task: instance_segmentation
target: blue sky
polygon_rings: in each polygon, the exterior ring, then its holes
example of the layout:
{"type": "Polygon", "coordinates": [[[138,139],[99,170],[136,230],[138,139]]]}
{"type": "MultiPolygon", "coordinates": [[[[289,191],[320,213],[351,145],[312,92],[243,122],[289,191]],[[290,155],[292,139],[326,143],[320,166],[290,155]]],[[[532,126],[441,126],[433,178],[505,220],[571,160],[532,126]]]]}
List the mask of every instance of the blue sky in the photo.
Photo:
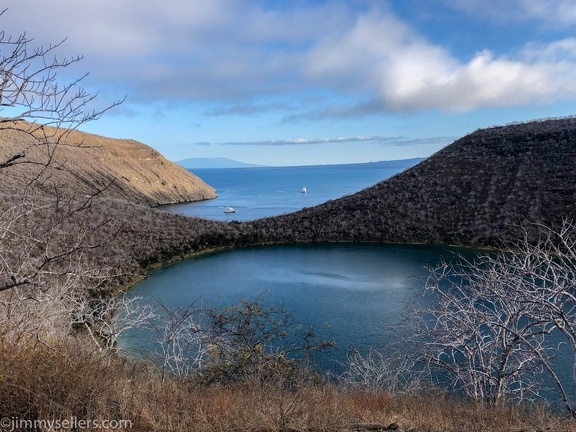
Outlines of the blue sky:
{"type": "Polygon", "coordinates": [[[227,157],[250,163],[273,165],[296,165],[377,161],[426,156],[478,128],[532,119],[576,115],[576,3],[572,0],[261,0],[51,0],[3,0],[9,10],[0,20],[8,35],[26,32],[41,46],[68,38],[58,52],[62,57],[82,53],[85,59],[62,75],[64,80],[90,72],[84,84],[90,91],[99,91],[98,103],[105,105],[126,96],[126,102],[83,130],[107,136],[136,139],[154,147],[172,161],[192,157],[227,157]]]}

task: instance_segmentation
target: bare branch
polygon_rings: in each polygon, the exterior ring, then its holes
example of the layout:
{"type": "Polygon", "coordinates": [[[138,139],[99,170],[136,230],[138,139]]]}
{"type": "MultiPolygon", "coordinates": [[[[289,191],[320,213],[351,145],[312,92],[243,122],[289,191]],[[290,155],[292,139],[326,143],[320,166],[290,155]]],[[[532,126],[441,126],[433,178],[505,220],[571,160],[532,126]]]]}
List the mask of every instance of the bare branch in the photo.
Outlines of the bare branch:
{"type": "Polygon", "coordinates": [[[566,221],[556,230],[539,225],[524,227],[524,238],[518,240],[511,252],[486,253],[472,262],[462,258],[450,263],[443,263],[431,270],[426,286],[428,303],[414,311],[420,319],[416,337],[423,357],[430,366],[441,369],[452,385],[474,399],[486,404],[498,404],[508,398],[524,400],[541,397],[541,374],[546,371],[570,414],[576,415],[574,401],[569,400],[566,385],[576,385],[576,228],[571,222],[566,221]],[[572,349],[573,383],[566,383],[559,379],[557,367],[552,361],[557,350],[559,336],[572,349]],[[533,236],[527,231],[536,228],[541,238],[536,244],[528,240],[533,236]]]}

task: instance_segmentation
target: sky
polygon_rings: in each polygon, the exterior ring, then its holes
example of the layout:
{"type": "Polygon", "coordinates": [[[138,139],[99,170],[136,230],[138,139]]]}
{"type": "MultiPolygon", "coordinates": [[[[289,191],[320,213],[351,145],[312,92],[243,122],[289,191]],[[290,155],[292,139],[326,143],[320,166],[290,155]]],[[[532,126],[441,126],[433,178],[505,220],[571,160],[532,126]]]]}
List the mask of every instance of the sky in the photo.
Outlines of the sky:
{"type": "Polygon", "coordinates": [[[40,47],[66,40],[56,53],[62,58],[82,54],[84,60],[61,72],[59,77],[64,83],[89,72],[81,84],[89,91],[98,93],[97,108],[125,98],[124,102],[93,123],[83,125],[82,130],[115,138],[133,138],[151,146],[173,161],[186,158],[225,157],[248,163],[277,166],[345,163],[427,157],[457,139],[480,128],[542,118],[576,115],[576,2],[570,0],[104,0],[2,0],[2,7],[9,8],[0,18],[5,35],[27,34],[40,47]]]}

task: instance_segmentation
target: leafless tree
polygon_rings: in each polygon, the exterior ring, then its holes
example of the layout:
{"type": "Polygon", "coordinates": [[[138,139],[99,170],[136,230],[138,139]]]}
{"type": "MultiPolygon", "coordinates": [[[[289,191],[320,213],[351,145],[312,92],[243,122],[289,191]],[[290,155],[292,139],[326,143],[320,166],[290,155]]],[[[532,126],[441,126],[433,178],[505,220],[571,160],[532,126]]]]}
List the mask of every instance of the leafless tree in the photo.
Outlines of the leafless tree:
{"type": "Polygon", "coordinates": [[[201,325],[200,311],[193,302],[184,308],[172,308],[159,301],[161,311],[151,329],[156,338],[160,358],[158,363],[163,381],[169,377],[185,377],[202,370],[210,344],[215,342],[209,338],[201,325]]]}
{"type": "Polygon", "coordinates": [[[53,279],[69,273],[72,277],[78,270],[77,259],[84,256],[83,252],[99,247],[101,241],[95,241],[91,235],[107,221],[96,224],[92,224],[84,218],[82,212],[89,207],[92,197],[70,198],[63,200],[58,196],[48,196],[32,189],[14,199],[7,199],[0,209],[0,279],[0,292],[17,287],[26,287],[33,288],[37,291],[46,291],[53,279]]]}
{"type": "Polygon", "coordinates": [[[86,265],[80,253],[70,256],[66,272],[54,273],[50,279],[45,274],[43,278],[47,285],[42,287],[27,285],[19,285],[3,292],[0,298],[0,339],[32,341],[56,340],[70,334],[71,327],[74,323],[73,319],[79,298],[89,299],[92,295],[85,287],[96,287],[99,282],[106,280],[107,276],[104,270],[100,268],[96,269],[86,265]]]}
{"type": "Polygon", "coordinates": [[[415,358],[404,350],[390,349],[384,352],[371,348],[365,356],[355,350],[348,354],[347,361],[344,365],[344,372],[338,377],[338,381],[347,389],[375,392],[385,392],[395,394],[422,391],[428,381],[427,370],[419,370],[414,362],[415,358]]]}
{"type": "Polygon", "coordinates": [[[576,372],[576,233],[574,224],[566,222],[557,230],[532,224],[524,230],[525,234],[509,252],[493,252],[483,254],[474,260],[459,259],[441,264],[432,270],[426,285],[427,305],[414,310],[420,318],[417,334],[423,357],[429,365],[438,368],[451,385],[472,398],[486,404],[498,404],[509,398],[524,400],[541,397],[543,371],[551,378],[570,414],[575,416],[575,409],[566,386],[573,388],[576,382],[563,382],[553,361],[557,351],[559,338],[573,350],[572,366],[576,372]],[[536,229],[540,231],[540,240],[536,243],[529,241],[532,235],[527,231],[536,229]]]}
{"type": "MultiPolygon", "coordinates": [[[[32,138],[32,144],[13,154],[6,155],[0,162],[0,169],[19,163],[30,163],[48,166],[58,145],[64,143],[69,132],[88,122],[99,119],[106,111],[123,102],[119,101],[100,109],[91,108],[98,94],[92,94],[79,86],[88,74],[64,83],[58,73],[83,59],[80,55],[68,58],[57,58],[57,51],[66,40],[50,45],[34,45],[34,40],[25,33],[13,37],[0,30],[0,114],[8,114],[0,116],[0,130],[10,130],[27,135],[32,138]],[[28,158],[30,147],[44,147],[41,159],[36,160],[28,158]]],[[[0,18],[7,14],[7,9],[0,11],[0,18]]]]}
{"type": "Polygon", "coordinates": [[[100,297],[92,297],[83,290],[74,290],[64,299],[64,304],[69,305],[69,314],[72,326],[78,326],[87,333],[94,344],[100,352],[109,352],[116,349],[118,338],[129,329],[149,327],[156,317],[156,313],[150,305],[139,305],[140,297],[128,297],[123,295],[100,297]]]}
{"type": "Polygon", "coordinates": [[[564,221],[557,230],[539,224],[540,239],[537,245],[528,241],[529,235],[526,229],[523,239],[515,244],[516,253],[505,255],[500,266],[524,281],[523,288],[514,294],[522,303],[527,305],[527,318],[533,322],[544,322],[549,330],[544,334],[548,341],[547,348],[551,351],[556,349],[559,343],[568,345],[572,357],[563,359],[564,364],[569,364],[572,372],[570,381],[562,381],[559,376],[559,371],[548,356],[540,356],[543,368],[547,371],[555,385],[567,409],[573,417],[576,417],[576,400],[570,398],[576,387],[576,225],[571,221],[564,221]]]}
{"type": "Polygon", "coordinates": [[[265,292],[251,300],[245,299],[223,308],[213,308],[206,311],[210,326],[207,334],[209,338],[210,346],[208,362],[203,377],[206,382],[231,382],[256,377],[263,382],[280,377],[288,379],[295,374],[299,366],[304,367],[313,362],[313,353],[333,347],[333,342],[320,339],[315,333],[312,327],[293,321],[291,314],[282,308],[274,306],[267,306],[263,300],[265,292]]]}
{"type": "MultiPolygon", "coordinates": [[[[30,324],[15,327],[6,319],[1,322],[5,329],[33,329],[38,338],[41,333],[35,330],[45,328],[51,317],[67,308],[65,300],[80,286],[86,289],[97,288],[108,273],[107,269],[97,268],[87,255],[89,251],[100,246],[103,240],[93,235],[100,227],[90,223],[84,214],[101,190],[80,196],[57,185],[50,186],[45,183],[52,170],[66,170],[65,161],[55,159],[58,149],[63,146],[83,144],[68,142],[71,132],[88,122],[99,119],[103,113],[122,102],[116,102],[102,108],[93,108],[96,96],[80,86],[86,75],[65,83],[61,72],[82,60],[82,56],[59,58],[57,53],[65,41],[50,45],[38,44],[25,33],[14,36],[0,30],[0,133],[2,137],[0,148],[0,305],[2,315],[10,318],[12,323],[24,320],[30,324]],[[31,174],[24,183],[15,183],[14,168],[25,163],[31,174]]],[[[5,19],[9,12],[1,10],[0,19],[5,19]]]]}

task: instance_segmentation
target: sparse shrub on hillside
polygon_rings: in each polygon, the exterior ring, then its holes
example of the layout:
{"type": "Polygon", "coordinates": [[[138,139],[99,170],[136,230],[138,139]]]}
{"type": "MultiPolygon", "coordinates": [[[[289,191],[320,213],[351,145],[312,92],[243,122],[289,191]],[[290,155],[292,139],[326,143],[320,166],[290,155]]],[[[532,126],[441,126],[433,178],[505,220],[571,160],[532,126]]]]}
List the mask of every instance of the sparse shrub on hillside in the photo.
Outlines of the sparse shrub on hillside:
{"type": "Polygon", "coordinates": [[[207,367],[202,373],[202,379],[207,382],[232,382],[245,379],[250,376],[257,376],[264,380],[270,379],[274,380],[280,377],[287,377],[296,372],[297,366],[296,359],[292,356],[297,353],[307,354],[325,345],[316,340],[312,332],[306,329],[301,335],[290,334],[298,330],[299,325],[290,322],[290,314],[283,310],[275,307],[266,307],[259,298],[251,301],[243,300],[239,303],[220,309],[209,310],[211,340],[208,353],[209,359],[207,367]]]}
{"type": "Polygon", "coordinates": [[[575,431],[574,422],[550,415],[539,409],[528,412],[516,406],[488,408],[435,393],[396,395],[383,392],[349,391],[333,384],[295,377],[287,383],[281,378],[263,382],[254,376],[244,381],[215,386],[207,386],[182,380],[162,380],[156,369],[143,362],[132,362],[116,357],[104,358],[90,348],[83,347],[78,340],[66,340],[51,347],[38,343],[12,345],[0,343],[0,410],[5,417],[20,420],[64,420],[74,417],[78,420],[125,422],[118,430],[187,432],[240,430],[247,432],[306,430],[330,431],[361,430],[361,426],[384,429],[393,424],[400,430],[439,432],[463,430],[477,432],[489,430],[532,430],[575,431]]]}
{"type": "Polygon", "coordinates": [[[340,384],[351,391],[361,392],[395,394],[406,394],[422,392],[430,386],[430,377],[427,370],[419,370],[416,361],[417,357],[407,353],[405,348],[401,350],[390,348],[385,353],[372,349],[365,355],[355,351],[349,353],[344,368],[344,372],[336,378],[340,384]]]}
{"type": "Polygon", "coordinates": [[[264,381],[288,380],[295,377],[312,364],[312,352],[330,347],[332,342],[318,340],[311,328],[290,321],[290,314],[280,308],[264,306],[261,297],[254,300],[246,300],[221,308],[206,308],[193,303],[183,308],[177,307],[171,308],[160,302],[159,312],[148,322],[149,331],[156,344],[154,358],[163,380],[177,378],[210,385],[216,384],[221,385],[253,379],[264,381]]]}
{"type": "Polygon", "coordinates": [[[105,418],[111,415],[120,419],[120,394],[116,389],[123,378],[123,367],[119,361],[112,368],[97,352],[77,341],[63,339],[51,341],[49,345],[33,339],[15,344],[5,341],[0,345],[0,409],[3,416],[16,419],[28,420],[43,419],[68,419],[72,417],[95,420],[105,418]]]}

